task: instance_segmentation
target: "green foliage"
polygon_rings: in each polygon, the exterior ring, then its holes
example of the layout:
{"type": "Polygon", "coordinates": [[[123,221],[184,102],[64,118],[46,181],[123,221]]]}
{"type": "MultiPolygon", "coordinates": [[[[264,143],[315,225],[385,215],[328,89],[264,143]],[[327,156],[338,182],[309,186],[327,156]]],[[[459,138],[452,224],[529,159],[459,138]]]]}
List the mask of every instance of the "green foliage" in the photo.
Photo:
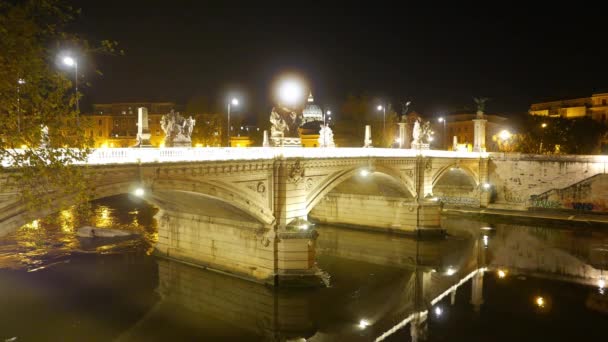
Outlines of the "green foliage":
{"type": "Polygon", "coordinates": [[[543,117],[539,116],[526,115],[525,117],[521,118],[518,127],[519,133],[514,135],[508,143],[509,146],[501,146],[501,150],[508,151],[513,151],[525,153],[554,153],[577,154],[596,154],[600,152],[600,143],[602,138],[608,131],[606,125],[586,117],[572,119],[543,117]]]}
{"type": "Polygon", "coordinates": [[[93,47],[86,41],[77,36],[64,31],[64,27],[78,12],[56,0],[29,0],[20,2],[0,3],[0,158],[9,168],[4,170],[0,167],[0,172],[9,172],[9,186],[18,189],[26,203],[32,207],[59,205],[51,202],[52,198],[65,198],[80,202],[88,199],[84,167],[75,167],[75,164],[82,163],[91,151],[87,148],[93,143],[85,134],[88,121],[80,119],[75,107],[77,97],[72,82],[73,72],[60,69],[58,65],[58,52],[66,48],[73,52],[78,52],[79,59],[92,52],[116,52],[116,42],[105,41],[98,47],[93,47]],[[43,139],[43,127],[48,128],[48,139],[43,139]],[[46,141],[46,148],[41,148],[42,139],[46,141]]]}

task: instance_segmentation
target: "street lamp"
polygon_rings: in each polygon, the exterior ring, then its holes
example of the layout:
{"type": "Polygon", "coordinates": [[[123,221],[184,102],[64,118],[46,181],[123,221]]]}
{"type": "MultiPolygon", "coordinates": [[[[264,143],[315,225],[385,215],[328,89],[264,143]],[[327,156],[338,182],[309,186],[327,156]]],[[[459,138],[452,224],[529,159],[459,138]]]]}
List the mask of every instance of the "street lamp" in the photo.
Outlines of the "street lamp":
{"type": "Polygon", "coordinates": [[[231,135],[230,128],[230,121],[231,105],[236,106],[240,105],[239,104],[239,100],[236,98],[232,98],[229,102],[228,100],[227,109],[227,146],[230,147],[230,139],[231,135]]]}
{"type": "Polygon", "coordinates": [[[446,119],[443,117],[439,117],[438,120],[441,123],[443,123],[443,133],[442,135],[443,139],[442,139],[444,147],[445,148],[447,149],[447,144],[446,127],[446,119]]]}
{"type": "Polygon", "coordinates": [[[76,103],[76,111],[79,112],[79,108],[78,87],[78,64],[76,59],[70,56],[65,56],[62,61],[63,61],[63,64],[69,67],[74,67],[75,73],[75,83],[76,103]]]}
{"type": "Polygon", "coordinates": [[[510,150],[506,147],[508,146],[508,141],[511,139],[512,135],[508,130],[503,130],[498,133],[498,135],[499,139],[503,141],[502,142],[506,146],[502,148],[503,152],[507,152],[510,150]]]}
{"type": "Polygon", "coordinates": [[[385,122],[386,106],[380,105],[378,105],[377,108],[378,111],[382,111],[383,113],[383,141],[386,137],[386,127],[385,122]]]}
{"type": "Polygon", "coordinates": [[[327,125],[327,121],[331,121],[331,112],[330,110],[326,110],[323,116],[323,123],[325,127],[327,125]]]}
{"type": "Polygon", "coordinates": [[[288,79],[283,81],[279,87],[278,92],[279,98],[282,103],[293,106],[298,104],[302,98],[303,94],[303,87],[301,83],[294,79],[288,79]]]}

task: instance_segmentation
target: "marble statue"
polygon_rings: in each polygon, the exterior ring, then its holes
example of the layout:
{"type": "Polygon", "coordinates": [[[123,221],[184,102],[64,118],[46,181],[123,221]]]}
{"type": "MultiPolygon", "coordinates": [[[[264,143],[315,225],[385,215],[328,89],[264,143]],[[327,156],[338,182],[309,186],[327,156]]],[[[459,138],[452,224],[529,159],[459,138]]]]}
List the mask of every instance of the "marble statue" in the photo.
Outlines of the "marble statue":
{"type": "Polygon", "coordinates": [[[420,119],[417,119],[414,124],[412,135],[413,141],[412,139],[412,144],[418,145],[420,143],[421,131],[420,123],[420,119]]]}
{"type": "Polygon", "coordinates": [[[295,145],[301,145],[299,128],[303,121],[302,113],[285,107],[278,106],[273,108],[270,115],[271,131],[271,139],[274,146],[295,145]]]}
{"type": "Polygon", "coordinates": [[[320,147],[335,147],[334,139],[333,137],[333,133],[331,129],[328,125],[321,125],[320,128],[318,142],[320,147]]]}
{"type": "Polygon", "coordinates": [[[179,112],[173,110],[169,113],[161,117],[161,127],[165,133],[165,147],[192,147],[191,137],[196,120],[191,117],[185,118],[181,116],[179,112]]]}

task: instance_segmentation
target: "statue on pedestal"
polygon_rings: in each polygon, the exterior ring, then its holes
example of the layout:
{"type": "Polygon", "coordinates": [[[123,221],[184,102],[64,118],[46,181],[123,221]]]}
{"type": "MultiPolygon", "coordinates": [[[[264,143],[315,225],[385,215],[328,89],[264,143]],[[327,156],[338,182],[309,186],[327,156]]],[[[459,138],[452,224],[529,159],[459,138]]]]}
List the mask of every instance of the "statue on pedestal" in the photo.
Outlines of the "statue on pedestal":
{"type": "Polygon", "coordinates": [[[302,114],[290,109],[286,107],[279,106],[273,108],[270,115],[271,131],[271,139],[274,146],[281,146],[286,145],[297,146],[301,146],[301,143],[299,129],[302,123],[302,114]]]}
{"type": "Polygon", "coordinates": [[[191,117],[185,118],[181,116],[179,112],[175,113],[173,109],[169,114],[163,115],[161,119],[161,127],[165,133],[165,147],[192,147],[191,136],[196,120],[191,117]]]}
{"type": "Polygon", "coordinates": [[[417,149],[428,149],[432,130],[429,121],[422,123],[421,119],[417,118],[414,124],[412,135],[413,139],[411,145],[412,148],[417,149]]]}
{"type": "Polygon", "coordinates": [[[477,105],[477,110],[476,115],[477,113],[477,118],[479,119],[483,118],[484,111],[485,109],[485,103],[487,102],[488,98],[482,97],[476,98],[475,96],[474,100],[477,105]]]}
{"type": "Polygon", "coordinates": [[[319,134],[318,142],[320,147],[335,147],[334,139],[333,137],[333,133],[331,129],[328,125],[322,125],[320,126],[321,128],[319,134]]]}
{"type": "Polygon", "coordinates": [[[420,120],[419,118],[415,121],[412,133],[412,139],[413,137],[412,144],[413,145],[418,145],[420,142],[421,129],[420,126],[420,120]]]}

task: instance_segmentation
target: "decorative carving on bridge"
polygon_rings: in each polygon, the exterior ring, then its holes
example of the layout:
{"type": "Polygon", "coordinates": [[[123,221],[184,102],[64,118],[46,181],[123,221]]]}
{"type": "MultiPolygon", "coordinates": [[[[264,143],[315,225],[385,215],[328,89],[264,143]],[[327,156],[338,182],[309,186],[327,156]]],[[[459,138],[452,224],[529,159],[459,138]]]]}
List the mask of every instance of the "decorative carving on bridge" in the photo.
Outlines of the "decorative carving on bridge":
{"type": "Polygon", "coordinates": [[[425,166],[425,170],[427,171],[431,171],[432,169],[432,158],[431,160],[430,158],[426,160],[425,166]]]}
{"type": "Polygon", "coordinates": [[[305,184],[305,188],[307,191],[312,189],[312,188],[314,184],[314,182],[312,178],[307,178],[305,184]]]}
{"type": "Polygon", "coordinates": [[[263,194],[266,192],[266,187],[264,183],[265,182],[259,182],[257,185],[257,192],[263,194]]]}
{"type": "Polygon", "coordinates": [[[297,184],[304,178],[304,169],[301,165],[300,160],[296,160],[295,164],[291,167],[291,169],[289,173],[288,181],[297,184]]]}
{"type": "Polygon", "coordinates": [[[253,181],[255,182],[250,182],[245,185],[248,189],[256,193],[263,198],[267,197],[266,196],[267,190],[266,183],[263,181],[253,181]]]}

